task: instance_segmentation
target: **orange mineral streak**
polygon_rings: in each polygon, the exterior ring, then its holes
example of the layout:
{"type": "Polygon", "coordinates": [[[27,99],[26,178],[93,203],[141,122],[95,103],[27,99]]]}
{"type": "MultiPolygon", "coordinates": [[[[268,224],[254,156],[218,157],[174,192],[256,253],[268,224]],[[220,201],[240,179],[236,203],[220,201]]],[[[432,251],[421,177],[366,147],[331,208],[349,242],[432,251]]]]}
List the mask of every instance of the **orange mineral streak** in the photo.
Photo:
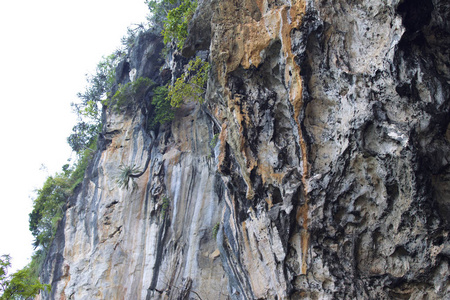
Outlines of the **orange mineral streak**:
{"type": "Polygon", "coordinates": [[[65,300],[67,299],[65,294],[65,290],[67,287],[69,283],[71,278],[70,273],[70,267],[69,265],[65,265],[63,270],[65,271],[61,277],[63,280],[64,278],[64,287],[60,296],[60,300],[65,300]]]}
{"type": "MultiPolygon", "coordinates": [[[[291,6],[286,5],[269,7],[270,0],[244,0],[243,3],[223,0],[219,4],[219,13],[215,18],[217,37],[221,42],[213,45],[213,55],[217,68],[219,81],[224,88],[224,96],[228,98],[230,111],[232,111],[237,124],[238,131],[242,131],[242,125],[248,121],[247,110],[240,105],[239,95],[231,100],[231,94],[227,87],[227,75],[240,67],[247,69],[258,66],[265,60],[265,50],[274,42],[281,41],[283,54],[285,59],[285,80],[289,93],[289,98],[294,110],[294,117],[297,124],[298,140],[301,149],[303,194],[304,204],[298,209],[297,218],[298,223],[302,226],[301,239],[302,266],[301,270],[302,274],[306,274],[307,268],[307,259],[309,239],[308,226],[308,194],[306,189],[309,172],[306,143],[303,136],[300,119],[300,115],[304,104],[302,96],[302,79],[300,75],[300,68],[295,61],[295,56],[292,50],[291,31],[302,24],[302,20],[306,10],[305,0],[291,0],[291,6]],[[247,13],[254,8],[259,9],[260,15],[253,13],[247,13]]],[[[246,141],[229,134],[227,141],[236,152],[238,161],[245,166],[244,180],[249,180],[248,174],[256,167],[264,182],[281,182],[284,174],[275,174],[273,168],[252,155],[247,149],[246,141]]],[[[248,198],[253,194],[248,190],[248,198]]],[[[252,184],[248,181],[249,189],[252,184]]]]}
{"type": "Polygon", "coordinates": [[[221,131],[219,135],[219,138],[221,142],[220,145],[220,150],[218,160],[218,169],[222,171],[223,171],[225,163],[226,155],[226,148],[227,132],[228,134],[227,127],[228,127],[227,123],[223,123],[222,126],[221,131]]]}
{"type": "Polygon", "coordinates": [[[309,242],[308,221],[308,205],[306,201],[305,204],[299,207],[297,211],[297,219],[298,223],[302,226],[303,230],[301,232],[301,243],[302,247],[301,251],[302,255],[301,268],[301,274],[306,274],[307,268],[307,259],[308,251],[307,253],[308,248],[307,246],[309,242]]]}
{"type": "Polygon", "coordinates": [[[286,82],[290,82],[290,100],[294,109],[294,118],[297,123],[299,140],[301,151],[303,170],[302,178],[303,188],[304,203],[299,209],[297,216],[298,223],[302,225],[303,229],[301,233],[302,256],[301,273],[306,275],[307,269],[307,259],[309,243],[308,222],[308,213],[309,207],[308,194],[306,190],[307,180],[309,176],[309,172],[307,154],[307,147],[304,138],[299,117],[303,106],[302,89],[302,79],[300,75],[300,68],[295,61],[291,46],[291,38],[290,34],[292,29],[300,26],[303,15],[306,9],[304,1],[294,1],[292,6],[289,10],[285,7],[282,12],[282,33],[283,47],[286,57],[286,61],[285,78],[286,82]]]}

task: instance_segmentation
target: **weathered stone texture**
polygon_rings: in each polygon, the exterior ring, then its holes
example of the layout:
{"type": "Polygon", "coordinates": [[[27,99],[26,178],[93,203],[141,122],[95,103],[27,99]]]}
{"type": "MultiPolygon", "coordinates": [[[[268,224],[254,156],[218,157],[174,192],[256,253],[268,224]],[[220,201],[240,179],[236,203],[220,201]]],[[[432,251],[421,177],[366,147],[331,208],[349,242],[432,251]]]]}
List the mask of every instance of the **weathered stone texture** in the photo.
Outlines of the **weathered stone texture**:
{"type": "MultiPolygon", "coordinates": [[[[450,297],[449,271],[450,187],[450,3],[442,0],[346,0],[202,0],[194,17],[183,54],[208,56],[212,67],[204,105],[189,103],[183,106],[172,124],[152,133],[145,131],[146,110],[136,103],[123,114],[106,113],[102,147],[91,166],[80,191],[71,201],[44,269],[45,282],[53,281],[53,297],[59,299],[218,299],[397,299],[444,299],[450,297]],[[150,168],[137,181],[138,187],[133,190],[119,190],[115,181],[121,164],[143,166],[149,154],[151,158],[150,168]],[[216,224],[220,224],[216,240],[211,233],[216,224]],[[215,134],[219,136],[217,145],[209,144],[215,134]]],[[[133,72],[162,81],[158,63],[148,61],[149,53],[159,52],[158,39],[144,36],[117,80],[125,82],[133,72]]],[[[174,55],[166,62],[163,72],[176,76],[186,61],[174,55]]]]}

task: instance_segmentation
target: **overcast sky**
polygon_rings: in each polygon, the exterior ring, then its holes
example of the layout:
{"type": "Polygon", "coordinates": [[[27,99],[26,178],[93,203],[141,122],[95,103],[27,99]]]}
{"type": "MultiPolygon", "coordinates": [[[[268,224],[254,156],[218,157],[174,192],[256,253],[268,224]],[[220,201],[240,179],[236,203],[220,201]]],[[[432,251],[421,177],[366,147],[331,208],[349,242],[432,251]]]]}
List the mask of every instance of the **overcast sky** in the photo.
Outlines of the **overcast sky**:
{"type": "Polygon", "coordinates": [[[76,122],[76,116],[72,113],[70,103],[77,101],[76,94],[84,90],[86,83],[85,74],[94,72],[96,66],[103,56],[109,55],[119,46],[121,37],[125,35],[128,26],[145,21],[148,10],[143,0],[21,0],[21,1],[0,1],[0,112],[0,255],[9,253],[12,257],[13,270],[21,268],[29,262],[33,250],[31,245],[33,238],[28,229],[28,215],[31,211],[33,191],[41,187],[47,176],[58,172],[72,154],[66,140],[76,122]],[[41,170],[41,165],[45,165],[49,171],[41,170]]]}

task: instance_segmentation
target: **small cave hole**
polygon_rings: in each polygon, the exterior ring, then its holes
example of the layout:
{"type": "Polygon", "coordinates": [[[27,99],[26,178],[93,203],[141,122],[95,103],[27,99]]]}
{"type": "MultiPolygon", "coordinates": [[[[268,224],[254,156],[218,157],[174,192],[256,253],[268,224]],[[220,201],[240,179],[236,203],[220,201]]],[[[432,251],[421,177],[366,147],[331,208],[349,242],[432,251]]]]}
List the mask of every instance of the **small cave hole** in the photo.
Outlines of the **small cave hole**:
{"type": "Polygon", "coordinates": [[[283,199],[279,188],[275,187],[272,194],[272,201],[273,205],[278,204],[283,202],[283,199]]]}

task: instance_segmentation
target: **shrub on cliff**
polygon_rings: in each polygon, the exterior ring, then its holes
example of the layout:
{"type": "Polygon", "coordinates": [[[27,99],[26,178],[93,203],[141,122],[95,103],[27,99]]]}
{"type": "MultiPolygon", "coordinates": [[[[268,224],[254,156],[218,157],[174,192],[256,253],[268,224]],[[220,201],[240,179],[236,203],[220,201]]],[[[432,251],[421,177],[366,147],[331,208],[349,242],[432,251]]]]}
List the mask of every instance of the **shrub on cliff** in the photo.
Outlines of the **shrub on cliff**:
{"type": "Polygon", "coordinates": [[[119,61],[123,58],[124,52],[119,50],[114,53],[105,57],[98,63],[95,74],[87,77],[87,86],[84,92],[76,94],[80,101],[79,103],[72,103],[73,108],[78,117],[78,123],[73,127],[71,135],[67,139],[68,143],[71,147],[78,155],[82,155],[85,149],[90,148],[94,140],[96,140],[101,128],[101,112],[100,105],[101,101],[105,99],[112,90],[115,82],[115,69],[119,61]]]}
{"type": "Polygon", "coordinates": [[[197,1],[187,0],[148,0],[146,2],[152,15],[149,20],[152,25],[156,27],[163,23],[162,35],[163,35],[165,45],[173,41],[179,50],[182,48],[186,39],[188,31],[188,25],[197,7],[197,1]]]}
{"type": "Polygon", "coordinates": [[[146,93],[149,89],[154,83],[151,79],[144,77],[140,77],[132,82],[123,85],[119,85],[119,87],[115,94],[109,99],[102,102],[103,104],[108,106],[111,105],[118,114],[123,108],[127,106],[131,103],[143,102],[146,93]]]}
{"type": "Polygon", "coordinates": [[[187,37],[188,31],[188,25],[197,7],[197,1],[183,0],[180,5],[173,9],[168,12],[166,21],[164,23],[164,31],[163,29],[164,43],[166,44],[173,41],[177,46],[178,50],[182,48],[187,37]]]}
{"type": "Polygon", "coordinates": [[[174,111],[170,104],[170,100],[167,98],[168,94],[168,87],[166,85],[157,87],[153,90],[152,106],[153,104],[155,111],[153,119],[151,120],[150,127],[152,129],[156,127],[158,123],[162,125],[169,122],[173,120],[174,116],[174,111]]]}
{"type": "Polygon", "coordinates": [[[146,0],[145,2],[149,8],[150,14],[148,18],[150,25],[160,31],[163,29],[164,22],[166,19],[168,12],[181,4],[181,0],[146,0]]]}
{"type": "Polygon", "coordinates": [[[33,201],[33,209],[29,216],[29,228],[35,239],[33,245],[36,248],[41,248],[45,254],[55,235],[58,223],[62,218],[64,211],[64,206],[68,199],[72,194],[77,185],[80,184],[84,177],[84,174],[96,144],[96,139],[92,141],[90,148],[80,153],[77,163],[71,167],[68,165],[63,166],[62,171],[54,175],[47,178],[42,188],[36,191],[36,197],[33,201]]]}
{"type": "Polygon", "coordinates": [[[156,128],[157,124],[164,124],[173,120],[174,116],[174,112],[170,104],[170,100],[168,97],[168,89],[166,85],[162,86],[155,86],[154,82],[148,78],[141,77],[136,80],[120,86],[119,88],[112,98],[104,101],[103,104],[108,106],[111,105],[116,112],[120,114],[120,110],[132,103],[138,103],[141,105],[145,106],[145,96],[150,89],[152,90],[152,98],[151,103],[153,106],[153,111],[149,115],[149,121],[148,128],[152,129],[156,128]]]}
{"type": "Polygon", "coordinates": [[[168,98],[172,107],[178,108],[184,103],[191,100],[203,103],[206,86],[210,67],[209,63],[202,60],[202,59],[198,57],[194,60],[191,60],[188,65],[187,71],[181,76],[177,79],[173,85],[169,87],[168,94],[168,98]]]}
{"type": "Polygon", "coordinates": [[[81,121],[75,125],[72,130],[72,134],[67,138],[67,142],[74,152],[80,153],[86,149],[90,149],[91,146],[94,140],[96,140],[100,128],[99,124],[84,122],[86,121],[81,121]]]}

